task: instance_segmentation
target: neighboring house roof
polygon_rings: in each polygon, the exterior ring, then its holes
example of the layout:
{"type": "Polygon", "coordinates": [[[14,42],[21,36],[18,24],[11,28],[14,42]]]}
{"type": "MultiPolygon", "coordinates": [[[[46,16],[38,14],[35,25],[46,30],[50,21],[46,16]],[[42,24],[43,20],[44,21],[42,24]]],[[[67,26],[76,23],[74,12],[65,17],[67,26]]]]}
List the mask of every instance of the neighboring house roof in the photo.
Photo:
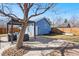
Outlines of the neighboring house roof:
{"type": "Polygon", "coordinates": [[[70,28],[71,27],[70,23],[64,23],[60,25],[57,27],[64,28],[70,28]]]}

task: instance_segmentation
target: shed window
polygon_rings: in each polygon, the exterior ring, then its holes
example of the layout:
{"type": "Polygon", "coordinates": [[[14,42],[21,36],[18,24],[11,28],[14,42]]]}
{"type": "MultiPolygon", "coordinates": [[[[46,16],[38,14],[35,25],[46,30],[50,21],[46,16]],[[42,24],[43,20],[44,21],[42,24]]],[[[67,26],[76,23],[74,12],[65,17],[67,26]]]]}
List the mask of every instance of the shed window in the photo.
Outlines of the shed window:
{"type": "Polygon", "coordinates": [[[32,26],[35,24],[31,23],[32,26]]]}

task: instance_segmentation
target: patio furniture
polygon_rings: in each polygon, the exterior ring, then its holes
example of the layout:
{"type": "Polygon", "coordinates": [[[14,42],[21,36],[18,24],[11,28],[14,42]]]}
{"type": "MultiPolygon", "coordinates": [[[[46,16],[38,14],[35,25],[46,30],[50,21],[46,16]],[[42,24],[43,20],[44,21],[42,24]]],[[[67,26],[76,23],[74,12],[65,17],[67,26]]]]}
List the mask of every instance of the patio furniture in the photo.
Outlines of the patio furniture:
{"type": "Polygon", "coordinates": [[[17,39],[17,35],[12,34],[14,35],[9,34],[8,36],[8,40],[9,42],[12,41],[16,41],[17,39]]]}
{"type": "MultiPolygon", "coordinates": [[[[8,35],[8,39],[9,43],[11,41],[16,41],[17,39],[17,35],[15,34],[11,35],[11,34],[8,35]]],[[[22,41],[29,41],[29,35],[27,34],[24,35],[24,40],[22,41]]]]}
{"type": "Polygon", "coordinates": [[[24,41],[29,41],[29,36],[30,35],[26,34],[24,36],[24,41]]]}

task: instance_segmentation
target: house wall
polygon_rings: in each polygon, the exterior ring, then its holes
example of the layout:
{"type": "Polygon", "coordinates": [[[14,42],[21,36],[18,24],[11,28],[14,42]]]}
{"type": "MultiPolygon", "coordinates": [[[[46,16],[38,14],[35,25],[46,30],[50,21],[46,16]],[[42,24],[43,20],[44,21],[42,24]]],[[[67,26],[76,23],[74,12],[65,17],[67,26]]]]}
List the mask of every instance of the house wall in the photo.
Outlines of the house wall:
{"type": "Polygon", "coordinates": [[[38,31],[38,35],[44,34],[48,34],[51,30],[51,29],[47,21],[43,20],[41,20],[37,22],[38,31]]]}
{"type": "Polygon", "coordinates": [[[75,35],[79,35],[79,28],[60,28],[54,29],[56,28],[53,29],[52,27],[52,32],[58,33],[59,32],[66,32],[73,33],[75,35]],[[57,29],[58,29],[58,30],[57,31],[57,29]]]}
{"type": "Polygon", "coordinates": [[[25,34],[28,34],[30,37],[34,37],[34,24],[29,24],[27,28],[26,29],[25,34]]]}

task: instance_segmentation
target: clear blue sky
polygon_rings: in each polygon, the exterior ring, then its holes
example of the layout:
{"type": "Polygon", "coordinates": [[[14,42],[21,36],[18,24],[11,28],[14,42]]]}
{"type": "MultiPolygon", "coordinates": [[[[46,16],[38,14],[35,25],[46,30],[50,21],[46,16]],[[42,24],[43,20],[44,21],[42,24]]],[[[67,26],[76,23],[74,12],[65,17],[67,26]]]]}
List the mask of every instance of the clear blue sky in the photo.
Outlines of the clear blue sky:
{"type": "MultiPolygon", "coordinates": [[[[39,18],[44,16],[50,18],[51,20],[54,19],[56,17],[68,18],[68,19],[73,16],[78,16],[79,17],[79,4],[78,3],[60,3],[56,5],[56,7],[54,8],[55,12],[54,11],[51,11],[52,10],[48,11],[42,15],[41,16],[39,16],[39,18]],[[55,12],[57,12],[55,13],[55,12]]],[[[14,13],[19,17],[22,18],[23,16],[21,9],[17,5],[16,6],[11,6],[13,10],[14,13]]]]}
{"type": "Polygon", "coordinates": [[[77,16],[75,15],[79,16],[79,3],[63,3],[59,4],[55,7],[59,9],[57,12],[58,14],[57,15],[63,16],[65,18],[70,18],[72,16],[77,16]]]}
{"type": "Polygon", "coordinates": [[[78,16],[79,18],[79,3],[61,3],[57,4],[55,8],[56,10],[55,9],[56,13],[54,12],[50,13],[52,12],[48,12],[47,14],[44,14],[49,16],[46,16],[51,18],[51,20],[56,17],[60,17],[69,19],[73,16],[78,16]]]}

